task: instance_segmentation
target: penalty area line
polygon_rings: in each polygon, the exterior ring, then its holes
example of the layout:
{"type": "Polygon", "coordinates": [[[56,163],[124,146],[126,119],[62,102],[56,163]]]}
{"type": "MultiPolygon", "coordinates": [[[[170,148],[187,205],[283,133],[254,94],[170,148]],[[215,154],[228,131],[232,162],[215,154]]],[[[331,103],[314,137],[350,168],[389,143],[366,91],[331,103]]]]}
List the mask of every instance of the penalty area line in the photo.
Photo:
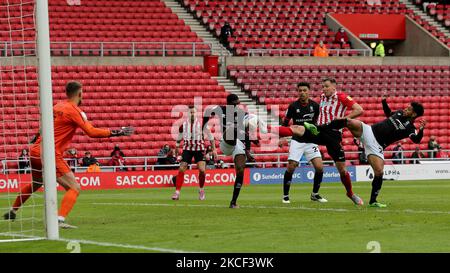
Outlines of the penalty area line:
{"type": "MultiPolygon", "coordinates": [[[[260,206],[244,205],[240,208],[261,209],[275,209],[298,210],[320,211],[343,212],[351,212],[360,211],[364,208],[368,211],[371,211],[383,213],[399,213],[422,214],[449,214],[450,216],[450,211],[438,211],[416,210],[409,209],[401,210],[393,210],[385,209],[369,208],[364,206],[362,207],[355,207],[355,209],[333,208],[318,208],[299,206],[295,207],[283,206],[260,206]]],[[[166,207],[203,207],[224,208],[228,207],[224,205],[202,204],[174,204],[152,203],[102,203],[98,202],[96,203],[91,203],[92,205],[115,206],[143,206],[166,207]]]]}
{"type": "Polygon", "coordinates": [[[107,242],[100,242],[88,240],[73,239],[65,238],[61,238],[57,241],[70,242],[77,242],[81,244],[85,244],[101,246],[110,247],[124,248],[131,249],[144,250],[160,252],[173,253],[199,253],[201,252],[185,251],[186,250],[173,249],[154,247],[150,247],[139,245],[122,244],[107,242]]]}
{"type": "MultiPolygon", "coordinates": [[[[108,242],[101,242],[81,239],[59,238],[54,242],[76,242],[80,244],[85,244],[101,246],[108,247],[113,247],[131,249],[143,250],[160,252],[171,253],[202,253],[200,252],[188,251],[176,249],[172,249],[155,247],[150,247],[139,245],[123,244],[108,242]]],[[[0,242],[11,242],[11,243],[27,241],[36,240],[47,240],[47,237],[39,237],[33,236],[17,233],[0,233],[0,236],[5,236],[23,238],[21,239],[16,239],[0,240],[0,242]]]]}

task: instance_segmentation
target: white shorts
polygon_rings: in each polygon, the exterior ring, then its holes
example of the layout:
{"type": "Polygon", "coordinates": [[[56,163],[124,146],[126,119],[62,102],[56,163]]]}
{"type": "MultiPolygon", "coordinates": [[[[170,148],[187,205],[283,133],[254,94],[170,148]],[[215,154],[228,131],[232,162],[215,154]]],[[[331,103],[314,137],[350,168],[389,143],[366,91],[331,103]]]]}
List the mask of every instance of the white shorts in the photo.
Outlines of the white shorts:
{"type": "Polygon", "coordinates": [[[373,155],[377,156],[384,160],[384,157],[383,148],[377,141],[373,133],[371,126],[368,125],[364,123],[362,123],[362,130],[361,143],[363,143],[365,151],[366,156],[373,155]]]}
{"type": "Polygon", "coordinates": [[[292,160],[298,162],[300,161],[303,155],[304,154],[308,162],[315,158],[320,158],[321,154],[318,145],[311,143],[301,143],[297,141],[292,139],[290,143],[289,154],[288,160],[292,160]]]}
{"type": "Polygon", "coordinates": [[[241,140],[237,140],[235,146],[228,144],[222,139],[220,142],[220,150],[221,150],[223,154],[227,156],[232,155],[234,161],[235,156],[238,155],[242,155],[240,154],[246,155],[245,150],[245,145],[241,140]]]}

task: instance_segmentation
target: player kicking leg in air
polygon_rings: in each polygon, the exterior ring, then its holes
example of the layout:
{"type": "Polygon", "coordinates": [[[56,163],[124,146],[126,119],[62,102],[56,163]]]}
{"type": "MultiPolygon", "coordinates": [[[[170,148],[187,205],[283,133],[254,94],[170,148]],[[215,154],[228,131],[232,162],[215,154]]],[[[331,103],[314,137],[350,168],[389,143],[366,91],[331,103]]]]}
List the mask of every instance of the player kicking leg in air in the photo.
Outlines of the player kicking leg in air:
{"type": "MultiPolygon", "coordinates": [[[[342,139],[342,132],[336,129],[325,127],[319,133],[314,125],[305,122],[303,126],[299,125],[294,125],[289,128],[285,127],[280,127],[280,136],[292,134],[301,137],[302,143],[313,143],[326,146],[328,152],[332,158],[340,175],[341,181],[345,188],[347,197],[351,199],[354,204],[359,205],[364,205],[363,200],[353,192],[350,175],[346,168],[345,161],[345,154],[341,143],[342,139]]],[[[336,119],[349,118],[355,118],[362,114],[363,110],[361,106],[343,92],[338,92],[336,88],[336,81],[332,78],[326,78],[322,80],[323,93],[321,96],[319,111],[319,115],[317,123],[319,125],[327,124],[336,119]],[[352,110],[346,115],[347,109],[352,110]]]]}
{"type": "MultiPolygon", "coordinates": [[[[77,228],[66,223],[65,220],[75,204],[80,191],[80,187],[75,178],[73,173],[63,158],[63,154],[72,140],[78,128],[81,128],[89,137],[96,138],[120,136],[130,136],[135,130],[131,127],[123,127],[119,130],[101,129],[93,127],[91,123],[87,120],[87,116],[79,107],[82,102],[82,85],[78,82],[74,81],[66,83],[66,89],[67,101],[61,102],[55,105],[53,109],[54,113],[54,125],[55,153],[57,181],[66,191],[61,203],[58,215],[58,220],[60,228],[77,228]]],[[[21,188],[19,193],[11,209],[3,216],[7,220],[14,220],[19,209],[27,200],[31,195],[43,185],[41,151],[41,144],[42,140],[40,135],[30,149],[30,160],[32,171],[32,183],[21,188]]]]}
{"type": "MultiPolygon", "coordinates": [[[[246,124],[246,119],[248,122],[249,114],[237,106],[241,103],[238,96],[234,94],[227,95],[227,106],[217,106],[206,110],[204,116],[204,120],[203,124],[207,124],[208,120],[217,114],[218,115],[222,131],[222,138],[220,142],[220,149],[224,155],[233,157],[236,174],[236,178],[233,190],[233,193],[229,208],[239,208],[237,201],[243,184],[245,165],[247,160],[246,151],[250,148],[249,146],[251,142],[256,142],[257,140],[250,140],[249,124],[246,124]]],[[[308,124],[304,126],[299,126],[295,125],[288,127],[280,126],[276,128],[279,137],[286,137],[295,135],[300,136],[304,135],[306,130],[316,130],[316,127],[308,124]]],[[[258,126],[265,129],[260,132],[265,134],[267,130],[266,125],[258,126]]],[[[264,124],[261,120],[257,122],[261,124],[264,124]]]]}
{"type": "MultiPolygon", "coordinates": [[[[384,170],[384,156],[383,152],[386,147],[395,142],[408,137],[415,143],[419,143],[423,137],[423,132],[426,125],[426,120],[421,120],[418,132],[414,124],[416,119],[424,114],[424,107],[419,103],[413,102],[403,110],[392,112],[387,103],[386,98],[383,97],[382,104],[386,119],[370,126],[358,120],[348,119],[336,120],[325,126],[336,128],[340,128],[347,127],[354,137],[360,138],[363,144],[368,157],[368,161],[374,172],[374,178],[372,182],[372,189],[369,207],[374,207],[383,208],[387,205],[378,202],[377,198],[382,187],[384,170]]],[[[318,129],[321,129],[319,125],[318,129]]]]}
{"type": "Polygon", "coordinates": [[[217,158],[217,155],[214,137],[207,126],[204,127],[202,118],[197,116],[197,109],[193,106],[189,106],[189,118],[186,119],[180,127],[175,150],[176,157],[178,157],[178,151],[179,145],[182,139],[184,140],[182,158],[179,169],[178,175],[175,177],[174,182],[176,189],[175,193],[172,196],[172,200],[179,200],[181,187],[182,187],[186,171],[193,158],[194,158],[199,170],[199,200],[205,200],[206,197],[204,189],[206,164],[205,157],[205,152],[204,133],[206,133],[211,144],[214,157],[217,158]]]}
{"type": "Polygon", "coordinates": [[[227,156],[232,156],[233,158],[236,175],[232,198],[229,207],[232,208],[239,208],[237,201],[241,189],[243,185],[244,175],[244,171],[247,159],[246,150],[249,149],[248,145],[250,145],[248,128],[245,124],[245,119],[248,118],[248,113],[238,107],[240,103],[238,96],[234,94],[227,95],[227,106],[217,106],[205,111],[204,119],[206,124],[211,117],[217,115],[219,118],[221,128],[222,136],[220,143],[220,148],[223,154],[227,156]]]}

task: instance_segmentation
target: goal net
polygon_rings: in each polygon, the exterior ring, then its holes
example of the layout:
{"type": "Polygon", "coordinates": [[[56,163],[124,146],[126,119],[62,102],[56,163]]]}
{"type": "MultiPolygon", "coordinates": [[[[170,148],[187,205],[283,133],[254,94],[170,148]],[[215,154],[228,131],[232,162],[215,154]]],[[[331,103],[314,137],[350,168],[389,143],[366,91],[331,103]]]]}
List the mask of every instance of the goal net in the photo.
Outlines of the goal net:
{"type": "Polygon", "coordinates": [[[39,131],[40,125],[40,107],[39,92],[37,47],[36,14],[36,0],[0,0],[0,125],[0,237],[0,241],[32,240],[46,237],[44,190],[33,194],[15,213],[15,219],[13,220],[10,211],[21,189],[32,183],[29,155],[30,143],[39,131]]]}

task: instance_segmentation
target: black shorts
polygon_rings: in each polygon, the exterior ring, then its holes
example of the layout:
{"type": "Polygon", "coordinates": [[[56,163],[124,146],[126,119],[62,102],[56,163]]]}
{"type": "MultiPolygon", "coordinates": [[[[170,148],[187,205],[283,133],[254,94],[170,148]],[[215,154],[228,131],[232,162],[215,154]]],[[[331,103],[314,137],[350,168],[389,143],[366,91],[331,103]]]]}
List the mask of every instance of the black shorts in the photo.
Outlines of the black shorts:
{"type": "Polygon", "coordinates": [[[340,131],[333,129],[323,128],[317,136],[312,135],[307,129],[303,137],[299,138],[300,142],[309,143],[314,143],[320,145],[326,146],[328,154],[332,157],[333,161],[338,162],[345,162],[345,153],[341,143],[342,141],[342,134],[340,131]]]}
{"type": "Polygon", "coordinates": [[[200,161],[206,161],[204,151],[197,151],[183,150],[182,157],[182,162],[187,162],[185,163],[191,164],[192,162],[192,158],[194,158],[196,164],[197,163],[200,161]]]}

